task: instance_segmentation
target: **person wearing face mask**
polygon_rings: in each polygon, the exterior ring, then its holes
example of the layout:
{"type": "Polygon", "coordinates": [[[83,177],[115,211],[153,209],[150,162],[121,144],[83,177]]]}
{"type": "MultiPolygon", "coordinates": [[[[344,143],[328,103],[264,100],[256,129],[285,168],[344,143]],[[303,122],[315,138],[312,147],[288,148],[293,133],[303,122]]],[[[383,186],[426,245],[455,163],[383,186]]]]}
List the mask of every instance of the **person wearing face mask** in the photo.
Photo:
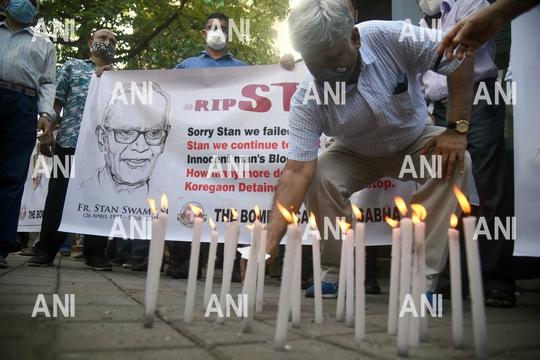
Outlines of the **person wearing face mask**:
{"type": "MultiPolygon", "coordinates": [[[[484,216],[491,233],[494,233],[495,218],[504,219],[511,216],[512,205],[507,203],[505,180],[505,141],[504,137],[505,121],[505,107],[503,103],[497,104],[492,100],[496,98],[495,89],[498,73],[495,61],[496,47],[493,37],[475,51],[474,78],[474,95],[478,92],[479,86],[485,86],[491,100],[481,99],[472,105],[471,126],[468,135],[468,150],[472,158],[474,179],[480,202],[479,215],[484,216]]],[[[516,302],[516,285],[508,270],[511,262],[513,250],[513,241],[499,240],[488,240],[485,234],[478,237],[483,271],[484,291],[487,306],[514,307],[516,302]]],[[[447,32],[466,17],[489,6],[489,2],[485,0],[418,0],[418,5],[427,16],[441,11],[440,30],[447,32]]],[[[448,88],[446,78],[431,71],[423,73],[422,80],[425,97],[434,104],[434,117],[437,125],[446,126],[448,88]]],[[[445,293],[449,286],[441,283],[441,292],[445,293]]]]}
{"type": "MultiPolygon", "coordinates": [[[[205,50],[201,51],[199,56],[187,58],[175,66],[176,69],[210,68],[215,67],[228,67],[245,66],[249,65],[243,61],[236,59],[228,49],[228,38],[229,20],[228,16],[222,13],[212,13],[207,16],[204,27],[201,33],[205,40],[206,46],[205,50]]],[[[171,262],[168,272],[173,278],[187,278],[189,269],[189,259],[191,248],[190,242],[171,242],[169,246],[171,257],[171,262]]],[[[201,268],[204,261],[203,257],[208,253],[208,242],[201,244],[201,259],[199,262],[199,278],[201,275],[201,268]]],[[[239,282],[240,278],[239,257],[237,252],[237,260],[234,267],[233,274],[233,282],[239,282]]],[[[219,243],[217,253],[218,258],[221,262],[223,251],[223,245],[219,243]]]]}
{"type": "MultiPolygon", "coordinates": [[[[56,78],[56,97],[54,108],[58,120],[63,109],[63,114],[56,139],[50,134],[42,138],[39,151],[46,156],[56,156],[63,167],[71,169],[72,163],[72,155],[74,155],[90,81],[93,75],[101,76],[102,72],[111,69],[114,59],[116,43],[115,35],[109,29],[101,29],[93,33],[88,45],[90,52],[90,58],[85,60],[77,59],[69,59],[58,72],[56,78]]],[[[66,237],[66,233],[57,231],[61,220],[69,179],[63,176],[63,172],[58,172],[57,176],[50,179],[43,215],[40,239],[35,248],[35,254],[28,263],[29,266],[50,266],[66,237]]],[[[86,235],[84,239],[84,253],[87,265],[97,270],[111,270],[112,266],[105,258],[106,237],[86,235]]]]}
{"type": "Polygon", "coordinates": [[[236,59],[228,49],[228,28],[229,19],[224,13],[212,13],[207,17],[204,28],[201,33],[205,40],[206,44],[206,49],[202,51],[199,56],[187,58],[175,66],[176,69],[205,68],[218,67],[247,66],[247,64],[240,60],[236,59]]]}
{"type": "MultiPolygon", "coordinates": [[[[370,246],[366,248],[366,266],[365,289],[366,293],[371,294],[381,294],[381,289],[377,279],[377,275],[379,271],[377,264],[378,256],[378,246],[370,246]]],[[[307,288],[305,292],[305,297],[314,297],[314,289],[311,281],[304,283],[304,269],[307,273],[312,274],[312,269],[311,248],[308,246],[303,246],[303,252],[302,257],[303,261],[302,265],[303,279],[303,288],[307,288]]],[[[296,61],[297,62],[303,61],[300,59],[295,61],[293,54],[284,54],[280,60],[280,65],[285,69],[290,71],[294,70],[296,61]]],[[[342,0],[346,2],[350,9],[354,20],[354,25],[359,23],[358,17],[359,13],[360,1],[356,0],[342,0]]],[[[326,146],[332,145],[333,139],[329,138],[326,143],[326,146]]]]}
{"type": "MultiPolygon", "coordinates": [[[[352,223],[351,195],[384,176],[415,181],[420,185],[410,202],[423,204],[429,214],[426,220],[426,263],[428,288],[433,289],[434,282],[446,263],[448,219],[453,212],[458,212],[456,200],[451,187],[457,186],[467,191],[470,160],[466,151],[466,134],[472,99],[472,87],[473,59],[468,58],[463,61],[439,61],[435,52],[441,32],[414,26],[402,21],[366,21],[355,26],[350,9],[343,0],[304,0],[292,9],[288,22],[293,47],[300,53],[310,73],[299,86],[292,100],[289,121],[289,155],[274,196],[274,203],[280,203],[296,212],[304,201],[308,211],[315,213],[318,229],[324,229],[325,219],[335,222],[336,217],[344,217],[352,223]],[[448,77],[450,104],[448,129],[427,125],[427,107],[415,75],[431,68],[448,77]],[[442,160],[442,179],[431,177],[429,173],[420,179],[400,172],[405,159],[411,159],[416,169],[420,169],[421,155],[440,155],[442,160]],[[336,82],[346,82],[346,103],[319,103],[309,96],[314,86],[322,99],[324,84],[336,89],[336,82]],[[323,134],[334,137],[334,143],[318,155],[319,138],[323,134]],[[414,38],[401,36],[403,28],[408,25],[415,34],[414,38]]],[[[342,241],[335,241],[331,231],[321,244],[321,262],[325,271],[326,297],[336,296],[342,241]]],[[[287,224],[276,208],[271,213],[268,228],[268,251],[273,257],[285,233],[287,224]]]]}
{"type": "Polygon", "coordinates": [[[2,230],[0,236],[0,268],[7,267],[6,257],[15,244],[19,211],[30,158],[36,141],[36,129],[41,132],[40,137],[48,136],[51,130],[50,122],[53,117],[54,84],[56,57],[54,46],[49,39],[34,34],[31,26],[38,11],[39,3],[35,0],[0,0],[0,8],[5,14],[5,20],[0,22],[0,171],[0,226],[2,230]]]}

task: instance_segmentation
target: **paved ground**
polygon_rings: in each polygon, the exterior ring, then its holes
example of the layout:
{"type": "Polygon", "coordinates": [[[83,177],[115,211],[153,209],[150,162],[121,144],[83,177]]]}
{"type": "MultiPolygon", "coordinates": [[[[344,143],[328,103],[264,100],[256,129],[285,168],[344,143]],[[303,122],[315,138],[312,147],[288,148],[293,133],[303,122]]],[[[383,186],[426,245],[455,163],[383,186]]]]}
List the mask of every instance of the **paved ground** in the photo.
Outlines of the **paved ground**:
{"type": "MultiPolygon", "coordinates": [[[[253,334],[241,334],[241,319],[229,319],[222,325],[205,318],[202,306],[197,307],[195,321],[189,326],[182,321],[186,282],[162,276],[158,305],[158,316],[153,329],[144,329],[142,323],[145,274],[115,268],[113,272],[97,272],[87,269],[82,263],[64,257],[57,267],[35,268],[25,266],[28,257],[9,256],[10,268],[0,270],[0,358],[4,360],[13,359],[130,359],[251,359],[396,359],[395,338],[385,334],[386,321],[387,295],[367,296],[367,340],[356,346],[353,337],[353,329],[335,321],[332,317],[335,313],[336,300],[325,300],[325,323],[317,326],[313,321],[313,300],[302,299],[302,323],[299,329],[289,328],[290,351],[274,351],[272,344],[280,283],[267,277],[264,312],[257,314],[253,334]],[[31,313],[39,293],[44,293],[51,309],[51,294],[75,294],[76,309],[74,318],[46,318],[42,316],[32,318],[31,313]]],[[[489,351],[491,359],[540,359],[540,286],[536,282],[523,283],[518,307],[514,309],[487,309],[489,351]]],[[[430,341],[411,351],[410,359],[464,359],[473,358],[470,315],[468,302],[465,306],[466,346],[464,350],[454,350],[451,345],[450,313],[443,310],[443,318],[430,319],[430,341]]],[[[198,288],[200,294],[204,285],[199,281],[198,288]]],[[[240,291],[240,286],[236,285],[231,291],[240,291]]],[[[450,309],[447,301],[444,309],[450,309]]]]}

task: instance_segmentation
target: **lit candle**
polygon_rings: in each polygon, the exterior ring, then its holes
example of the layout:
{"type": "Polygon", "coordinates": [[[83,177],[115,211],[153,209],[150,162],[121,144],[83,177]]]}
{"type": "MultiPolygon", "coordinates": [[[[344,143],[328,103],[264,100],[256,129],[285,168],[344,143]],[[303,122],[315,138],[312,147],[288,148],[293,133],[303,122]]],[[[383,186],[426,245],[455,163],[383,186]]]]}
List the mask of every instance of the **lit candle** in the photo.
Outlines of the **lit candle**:
{"type": "Polygon", "coordinates": [[[354,231],[351,229],[349,229],[346,234],[346,238],[343,245],[346,249],[346,317],[345,324],[350,327],[353,327],[355,323],[354,312],[354,305],[355,307],[354,298],[354,255],[354,231]]]}
{"type": "Polygon", "coordinates": [[[200,241],[203,221],[202,214],[202,210],[196,206],[190,205],[194,215],[193,224],[193,229],[191,247],[189,271],[184,316],[184,323],[191,323],[193,319],[193,314],[196,292],[196,288],[198,271],[198,267],[200,246],[200,241]]]}
{"type": "Polygon", "coordinates": [[[343,221],[339,220],[338,219],[338,223],[341,229],[342,233],[342,237],[340,261],[339,279],[338,286],[338,291],[336,313],[336,321],[340,322],[344,320],[345,302],[346,280],[346,248],[344,244],[346,237],[346,233],[350,225],[343,221]]]}
{"type": "MultiPolygon", "coordinates": [[[[422,266],[422,260],[425,264],[425,223],[421,221],[425,218],[426,212],[425,208],[421,205],[417,204],[411,204],[411,207],[414,213],[412,217],[414,232],[413,248],[412,285],[412,296],[415,309],[420,310],[421,302],[421,294],[425,294],[425,266],[422,266]]],[[[420,318],[416,316],[410,318],[409,327],[409,346],[414,347],[419,346],[420,338],[420,318]]]]}
{"type": "Polygon", "coordinates": [[[451,228],[448,229],[449,252],[450,264],[451,299],[452,317],[452,330],[454,347],[459,348],[464,348],[463,327],[463,302],[462,295],[461,272],[461,266],[459,240],[459,231],[455,229],[458,223],[458,219],[456,215],[452,214],[450,221],[451,228]]]}
{"type": "MultiPolygon", "coordinates": [[[[401,244],[401,256],[400,279],[399,307],[402,307],[405,299],[406,295],[410,293],[411,287],[411,256],[413,236],[413,228],[411,219],[407,217],[403,217],[400,222],[401,244]]],[[[410,313],[406,312],[403,317],[399,317],[398,324],[398,334],[397,338],[398,354],[401,356],[407,356],[408,352],[409,336],[408,337],[409,327],[410,313]]],[[[402,216],[407,215],[407,207],[404,201],[401,197],[396,197],[395,202],[402,216]]]]}
{"type": "Polygon", "coordinates": [[[266,246],[267,232],[266,227],[267,226],[263,225],[259,249],[258,262],[257,279],[256,302],[256,312],[262,312],[263,308],[264,288],[265,273],[266,263],[266,246]]]}
{"type": "MultiPolygon", "coordinates": [[[[473,323],[473,329],[476,357],[480,359],[487,359],[487,339],[486,328],[485,309],[482,278],[480,262],[477,242],[475,237],[476,221],[476,217],[470,216],[463,217],[463,225],[465,241],[466,257],[469,282],[469,291],[471,296],[473,323]]],[[[471,210],[470,206],[464,194],[458,188],[454,186],[454,192],[463,211],[466,215],[470,214],[471,210]]]]}
{"type": "Polygon", "coordinates": [[[356,305],[355,308],[355,340],[358,342],[365,338],[365,224],[362,222],[363,216],[359,208],[352,204],[352,207],[356,220],[354,236],[355,234],[355,261],[356,265],[355,272],[356,305]]]}
{"type": "Polygon", "coordinates": [[[286,345],[287,328],[291,297],[292,274],[294,269],[294,265],[295,253],[297,248],[296,243],[301,241],[301,233],[300,228],[297,224],[297,219],[295,215],[288,212],[289,211],[277,202],[277,207],[289,224],[287,228],[287,240],[282,270],[282,274],[276,328],[274,343],[274,348],[277,350],[284,350],[286,345]]]}
{"type": "Polygon", "coordinates": [[[319,324],[323,323],[322,291],[321,274],[320,251],[320,234],[317,228],[315,217],[313,213],[310,213],[309,221],[311,228],[312,251],[313,265],[314,299],[315,315],[315,323],[319,324]]]}
{"type": "Polygon", "coordinates": [[[252,323],[255,306],[256,287],[257,275],[257,265],[259,253],[259,248],[262,231],[262,225],[259,219],[260,212],[258,207],[256,205],[255,210],[256,218],[253,227],[253,234],[244,282],[245,286],[245,294],[247,294],[248,308],[248,314],[244,314],[243,333],[252,332],[252,323]]]}
{"type": "Polygon", "coordinates": [[[208,260],[206,274],[204,295],[204,299],[203,303],[205,308],[207,308],[212,291],[214,271],[216,255],[218,234],[216,230],[216,225],[210,217],[209,219],[209,225],[211,228],[211,239],[209,251],[208,256],[208,260]]]}
{"type": "Polygon", "coordinates": [[[165,240],[166,229],[168,221],[168,207],[167,198],[164,193],[161,198],[161,209],[159,213],[156,208],[156,203],[154,198],[148,199],[151,211],[155,217],[152,221],[151,236],[146,284],[145,287],[145,310],[144,327],[149,328],[153,326],[153,323],[157,300],[158,291],[159,287],[160,271],[162,263],[165,240]]]}
{"type": "Polygon", "coordinates": [[[400,235],[399,222],[388,217],[384,219],[392,228],[392,237],[391,262],[389,296],[388,321],[388,328],[387,330],[389,335],[396,335],[397,331],[398,311],[399,272],[400,256],[400,235]]]}
{"type": "MultiPolygon", "coordinates": [[[[239,233],[239,225],[237,220],[237,211],[231,208],[232,216],[232,220],[228,225],[224,241],[224,255],[222,277],[222,284],[220,296],[220,309],[226,309],[226,296],[229,294],[235,257],[236,257],[236,250],[239,233]]],[[[216,320],[217,323],[224,323],[224,317],[218,317],[216,320]]]]}
{"type": "Polygon", "coordinates": [[[296,248],[295,253],[294,267],[293,274],[291,296],[292,324],[293,328],[298,328],[300,325],[301,301],[301,274],[302,250],[301,246],[302,246],[301,240],[295,243],[296,248]]]}

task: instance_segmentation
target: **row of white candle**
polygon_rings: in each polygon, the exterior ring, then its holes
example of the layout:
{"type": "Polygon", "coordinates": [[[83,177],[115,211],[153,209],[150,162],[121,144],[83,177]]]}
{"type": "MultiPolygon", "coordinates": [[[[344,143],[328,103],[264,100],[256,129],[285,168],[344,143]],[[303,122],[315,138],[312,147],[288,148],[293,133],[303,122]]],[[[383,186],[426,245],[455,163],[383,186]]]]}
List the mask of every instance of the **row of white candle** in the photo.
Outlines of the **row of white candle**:
{"type": "MultiPolygon", "coordinates": [[[[398,355],[407,355],[410,346],[417,346],[420,341],[427,341],[427,318],[411,318],[409,313],[398,319],[398,306],[404,302],[406,294],[412,292],[415,308],[420,308],[420,295],[426,293],[425,266],[425,209],[420,205],[412,204],[413,220],[405,216],[408,208],[399,196],[395,201],[403,216],[399,228],[387,218],[393,228],[392,235],[392,254],[388,322],[388,334],[398,334],[398,355]]],[[[360,340],[365,337],[365,226],[357,220],[354,230],[342,227],[344,240],[342,249],[336,318],[340,322],[345,318],[346,325],[355,327],[355,339],[360,340]]],[[[275,340],[275,347],[279,349],[285,348],[288,319],[291,311],[293,326],[298,326],[300,321],[301,281],[301,232],[296,216],[283,208],[282,214],[289,214],[288,221],[286,253],[284,263],[275,340]]],[[[482,286],[477,243],[473,241],[476,217],[465,217],[464,222],[470,289],[472,303],[475,346],[478,358],[486,357],[485,311],[483,305],[482,286]]],[[[253,312],[262,310],[265,265],[266,231],[257,216],[252,228],[252,240],[243,292],[248,295],[248,315],[244,320],[244,332],[250,332],[253,312]]],[[[151,201],[151,208],[155,218],[152,223],[152,238],[145,298],[145,326],[151,326],[156,305],[157,293],[167,220],[166,199],[162,200],[160,214],[151,201]]],[[[456,347],[463,347],[463,325],[459,249],[459,232],[452,228],[448,232],[450,255],[453,339],[456,347]]],[[[184,318],[185,323],[192,322],[195,295],[201,232],[203,220],[199,215],[200,209],[192,207],[195,216],[184,318]]],[[[236,220],[226,224],[223,274],[220,301],[221,308],[225,307],[225,296],[229,293],[231,278],[240,226],[236,220]]],[[[315,323],[322,323],[323,319],[320,271],[320,236],[312,213],[310,219],[315,289],[315,323]]],[[[218,235],[214,223],[210,220],[212,230],[203,303],[207,306],[212,289],[214,267],[218,235]]],[[[462,207],[466,198],[456,187],[455,192],[462,207]]],[[[353,206],[357,219],[362,218],[358,208],[353,206]]],[[[452,227],[457,223],[457,217],[452,219],[452,227]]],[[[224,322],[223,317],[218,317],[217,322],[224,322]]]]}

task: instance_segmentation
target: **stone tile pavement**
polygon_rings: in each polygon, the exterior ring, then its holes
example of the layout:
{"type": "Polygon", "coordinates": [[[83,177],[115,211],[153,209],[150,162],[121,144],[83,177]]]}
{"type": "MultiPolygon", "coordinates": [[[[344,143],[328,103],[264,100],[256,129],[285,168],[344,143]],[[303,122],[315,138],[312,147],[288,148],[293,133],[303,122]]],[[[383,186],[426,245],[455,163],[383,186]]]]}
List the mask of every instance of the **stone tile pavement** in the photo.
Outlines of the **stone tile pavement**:
{"type": "MultiPolygon", "coordinates": [[[[187,281],[161,277],[157,316],[153,329],[144,329],[142,323],[145,274],[116,268],[113,272],[96,272],[85,267],[83,263],[67,258],[57,259],[55,267],[37,268],[24,266],[28,258],[11,254],[8,259],[11,267],[0,270],[0,359],[63,359],[149,359],[259,359],[263,360],[298,359],[396,359],[395,337],[386,335],[387,289],[383,280],[383,295],[367,295],[367,339],[359,344],[354,343],[353,330],[334,320],[336,300],[324,300],[325,323],[321,325],[314,324],[312,299],[302,299],[302,322],[299,328],[289,328],[289,351],[274,351],[272,345],[279,292],[279,281],[266,277],[264,312],[255,315],[253,333],[242,334],[242,319],[230,318],[220,325],[205,317],[202,302],[203,281],[198,282],[198,299],[193,324],[185,325],[182,319],[187,281]],[[39,293],[44,293],[51,311],[53,294],[75,294],[75,318],[47,318],[42,315],[32,318],[31,313],[39,293]]],[[[501,309],[487,308],[489,352],[491,359],[540,359],[540,285],[536,282],[519,283],[522,287],[518,307],[514,309],[501,309]]],[[[444,312],[451,307],[448,300],[443,306],[443,317],[430,319],[430,340],[409,352],[410,359],[474,359],[469,303],[465,303],[466,347],[462,350],[452,349],[451,342],[450,312],[444,312]]],[[[233,284],[232,293],[240,292],[240,284],[233,284]]],[[[220,293],[217,284],[213,291],[220,293]]]]}

